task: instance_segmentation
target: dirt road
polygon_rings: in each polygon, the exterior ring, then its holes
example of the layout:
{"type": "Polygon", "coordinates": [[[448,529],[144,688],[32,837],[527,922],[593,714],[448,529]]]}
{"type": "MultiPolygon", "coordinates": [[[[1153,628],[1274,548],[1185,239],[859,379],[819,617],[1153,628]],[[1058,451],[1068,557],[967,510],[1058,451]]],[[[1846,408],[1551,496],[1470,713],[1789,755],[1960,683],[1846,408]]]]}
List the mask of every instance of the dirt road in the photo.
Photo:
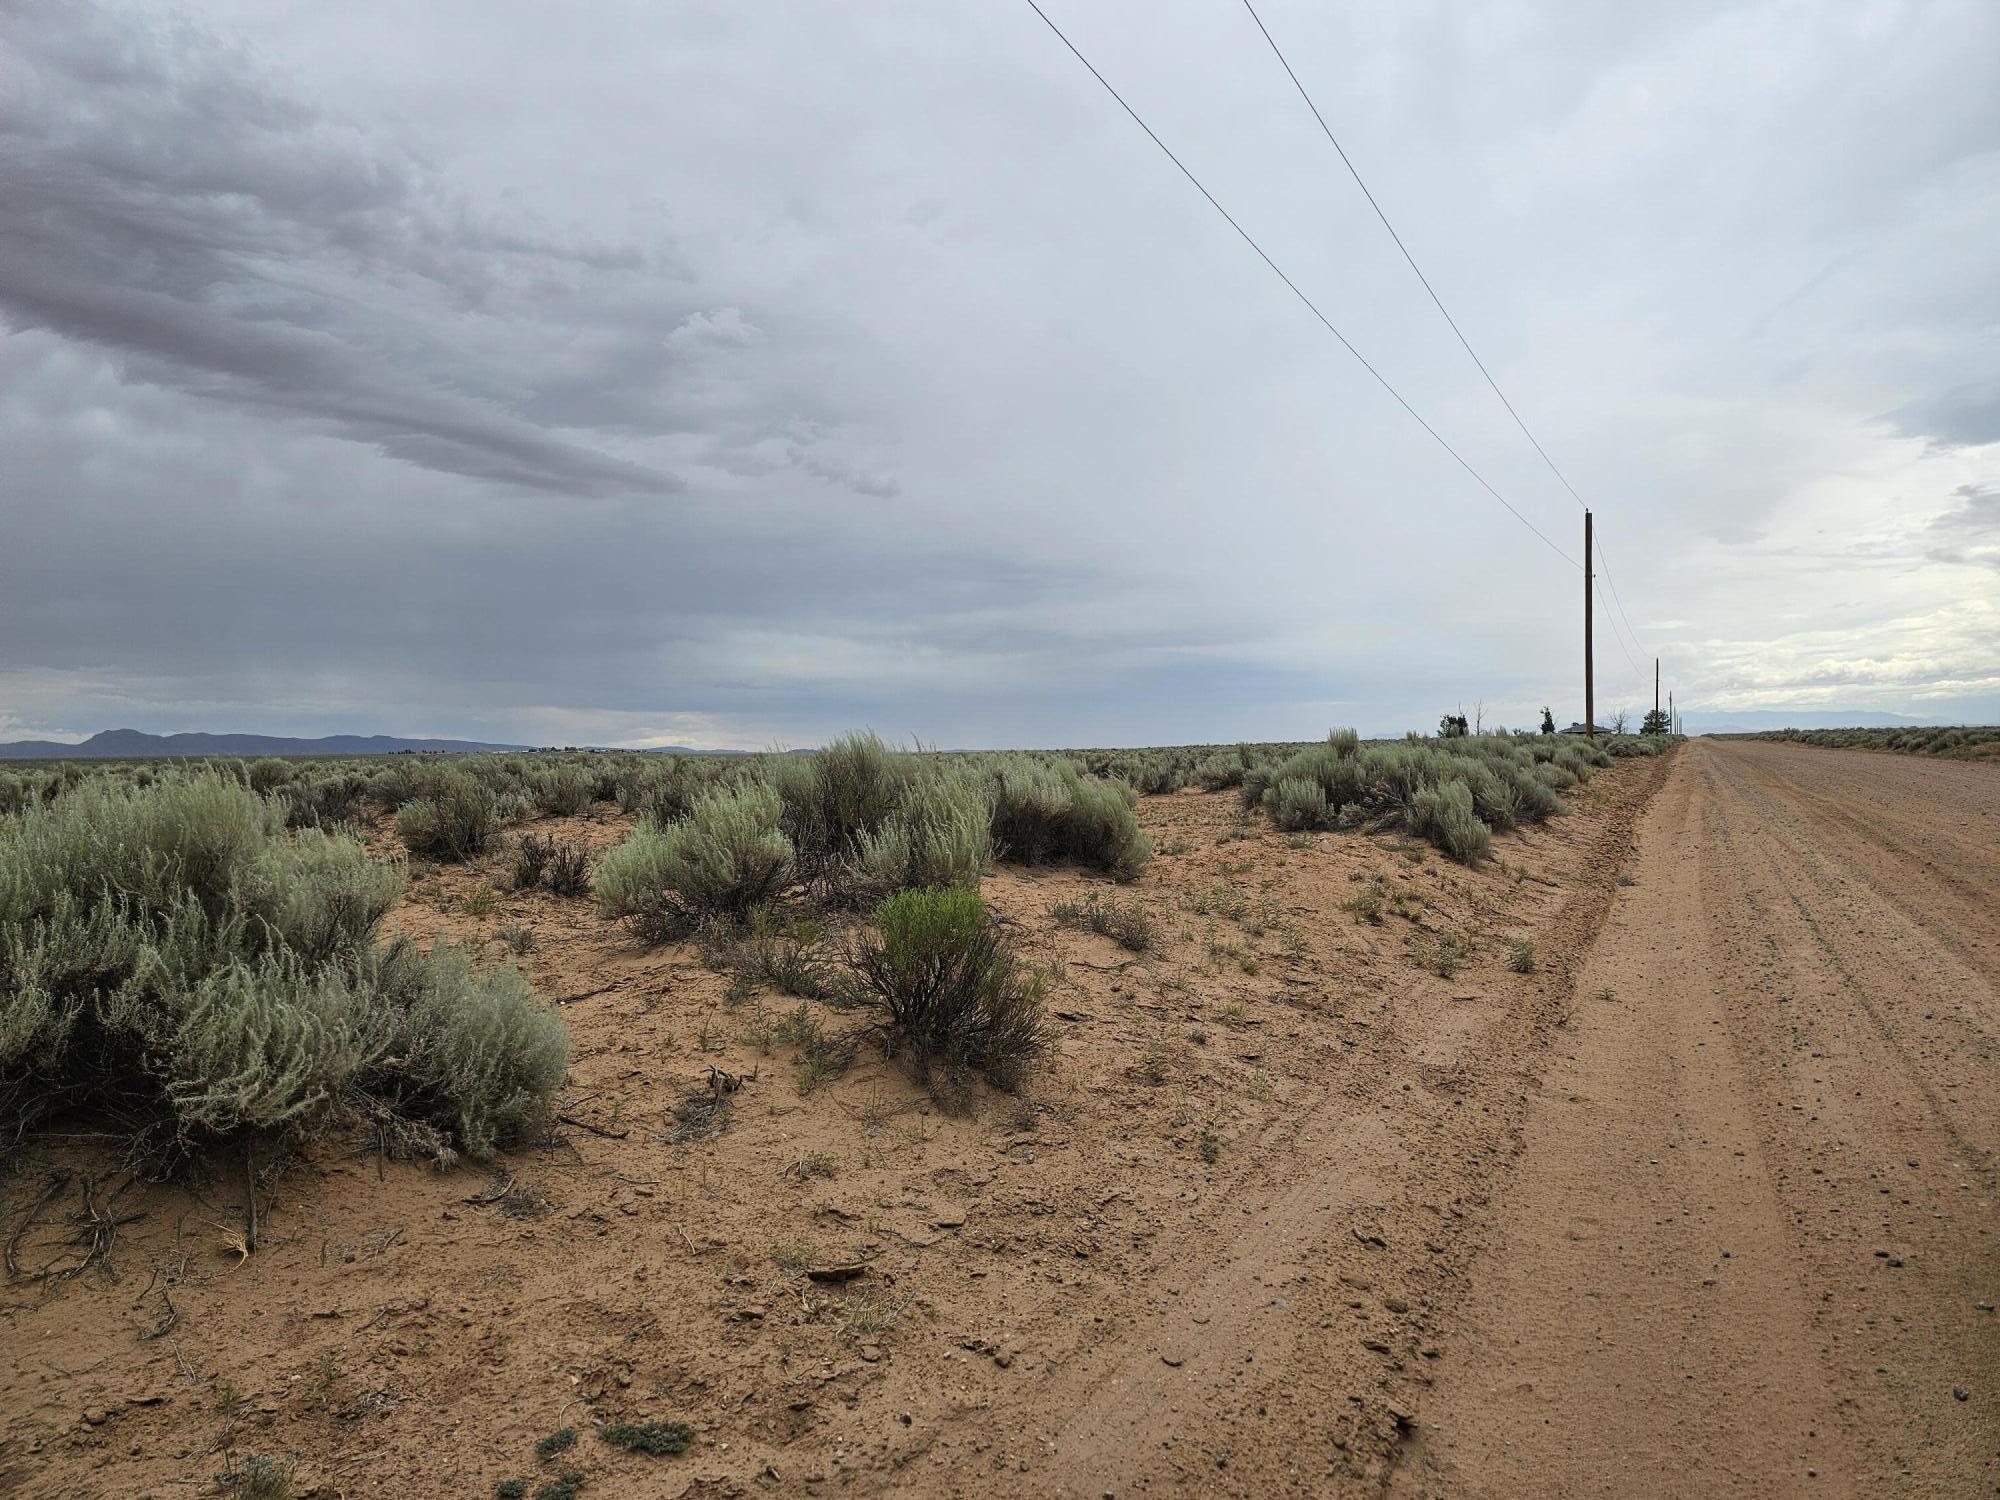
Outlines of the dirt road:
{"type": "Polygon", "coordinates": [[[1580,975],[1573,1045],[1547,1075],[1526,1120],[1526,1154],[1501,1198],[1491,1249],[1471,1268],[1463,1319],[1391,1488],[1407,1496],[1990,1495],[2000,1486],[2000,1243],[1994,1210],[2000,1130],[2000,775],[1989,767],[1778,744],[1696,741],[1683,752],[1641,822],[1633,871],[1580,975]]]}

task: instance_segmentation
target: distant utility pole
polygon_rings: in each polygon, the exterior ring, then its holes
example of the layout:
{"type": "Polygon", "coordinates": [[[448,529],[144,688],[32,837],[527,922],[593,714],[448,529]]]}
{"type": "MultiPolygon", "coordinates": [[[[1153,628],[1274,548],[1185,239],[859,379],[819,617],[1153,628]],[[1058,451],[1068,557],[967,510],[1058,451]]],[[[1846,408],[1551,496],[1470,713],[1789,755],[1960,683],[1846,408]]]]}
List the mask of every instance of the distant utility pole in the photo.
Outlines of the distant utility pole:
{"type": "Polygon", "coordinates": [[[1584,604],[1585,732],[1587,737],[1595,738],[1594,712],[1593,617],[1592,542],[1592,513],[1586,508],[1584,515],[1584,604]]]}
{"type": "Polygon", "coordinates": [[[1655,668],[1655,715],[1660,709],[1660,659],[1656,657],[1655,668]]]}

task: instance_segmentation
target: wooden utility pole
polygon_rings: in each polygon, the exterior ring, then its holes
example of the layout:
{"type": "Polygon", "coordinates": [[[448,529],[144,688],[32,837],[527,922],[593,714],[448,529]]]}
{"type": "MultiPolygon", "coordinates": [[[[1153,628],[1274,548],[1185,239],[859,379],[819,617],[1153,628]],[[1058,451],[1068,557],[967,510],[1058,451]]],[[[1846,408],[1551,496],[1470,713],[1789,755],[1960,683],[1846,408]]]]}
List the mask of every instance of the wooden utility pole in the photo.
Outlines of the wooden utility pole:
{"type": "Polygon", "coordinates": [[[1660,707],[1660,662],[1656,657],[1655,670],[1655,704],[1654,713],[1658,714],[1660,707]]]}
{"type": "Polygon", "coordinates": [[[1595,738],[1593,645],[1592,516],[1587,508],[1584,515],[1584,605],[1585,729],[1586,737],[1595,738]]]}

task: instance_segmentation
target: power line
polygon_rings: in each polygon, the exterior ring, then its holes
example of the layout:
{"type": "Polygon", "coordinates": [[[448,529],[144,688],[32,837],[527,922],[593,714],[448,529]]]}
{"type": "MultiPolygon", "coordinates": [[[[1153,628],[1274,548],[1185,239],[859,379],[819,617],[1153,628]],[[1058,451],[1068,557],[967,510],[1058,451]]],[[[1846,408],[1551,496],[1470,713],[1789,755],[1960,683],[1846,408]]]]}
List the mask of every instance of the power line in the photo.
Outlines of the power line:
{"type": "MultiPolygon", "coordinates": [[[[1627,637],[1619,632],[1616,621],[1607,612],[1606,617],[1607,622],[1612,624],[1612,631],[1614,639],[1619,645],[1628,662],[1636,673],[1643,677],[1644,669],[1640,667],[1627,643],[1627,637]]],[[[1598,588],[1597,593],[1600,603],[1606,603],[1603,588],[1598,588]]],[[[1602,562],[1601,547],[1597,547],[1599,564],[1602,562]]],[[[1631,636],[1632,645],[1637,645],[1637,636],[1631,636]]],[[[1613,594],[1615,598],[1615,588],[1613,594]]]]}
{"type": "Polygon", "coordinates": [[[1028,5],[1064,45],[1292,293],[1419,425],[1485,490],[1550,549],[1573,566],[1582,566],[1531,522],[1447,441],[1346,337],[1180,159],[1042,9],[1036,0],[1025,0],[1028,5]]]}
{"type": "Polygon", "coordinates": [[[1249,0],[1243,0],[1244,6],[1329,141],[1427,293],[1506,410],[1546,464],[1581,507],[1588,507],[1536,438],[1463,333],[1340,144],[1322,114],[1249,0]]]}
{"type": "MultiPolygon", "coordinates": [[[[1338,140],[1324,116],[1250,0],[1243,0],[1244,7],[1331,145],[1420,283],[1500,402],[1554,476],[1581,507],[1589,508],[1519,413],[1461,329],[1338,140]]],[[[1605,563],[1604,573],[1616,610],[1635,646],[1639,641],[1626,613],[1605,563]]],[[[1603,564],[1601,545],[1598,559],[1603,564]]]]}
{"type": "Polygon", "coordinates": [[[1618,616],[1624,620],[1626,631],[1638,645],[1638,637],[1629,620],[1619,599],[1615,584],[1609,572],[1607,560],[1603,556],[1601,541],[1597,546],[1598,559],[1606,584],[1610,587],[1612,599],[1616,605],[1618,616]]]}

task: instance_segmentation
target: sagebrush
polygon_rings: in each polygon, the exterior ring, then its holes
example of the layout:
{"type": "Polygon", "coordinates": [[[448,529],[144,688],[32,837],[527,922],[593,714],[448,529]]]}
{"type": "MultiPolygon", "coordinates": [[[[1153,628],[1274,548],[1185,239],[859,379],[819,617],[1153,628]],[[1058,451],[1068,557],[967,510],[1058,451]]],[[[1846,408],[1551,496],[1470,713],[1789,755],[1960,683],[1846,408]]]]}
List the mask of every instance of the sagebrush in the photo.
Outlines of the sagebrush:
{"type": "Polygon", "coordinates": [[[512,968],[479,970],[464,953],[376,941],[378,922],[403,888],[400,869],[371,860],[354,840],[315,831],[287,834],[284,808],[227,774],[201,771],[141,786],[89,782],[0,822],[0,1127],[10,1141],[58,1110],[101,1110],[159,1144],[187,1148],[252,1132],[299,1134],[347,1115],[389,1115],[439,1131],[461,1151],[480,1156],[542,1120],[569,1063],[567,1032],[512,968]]]}

